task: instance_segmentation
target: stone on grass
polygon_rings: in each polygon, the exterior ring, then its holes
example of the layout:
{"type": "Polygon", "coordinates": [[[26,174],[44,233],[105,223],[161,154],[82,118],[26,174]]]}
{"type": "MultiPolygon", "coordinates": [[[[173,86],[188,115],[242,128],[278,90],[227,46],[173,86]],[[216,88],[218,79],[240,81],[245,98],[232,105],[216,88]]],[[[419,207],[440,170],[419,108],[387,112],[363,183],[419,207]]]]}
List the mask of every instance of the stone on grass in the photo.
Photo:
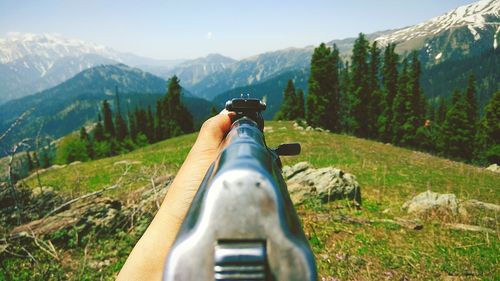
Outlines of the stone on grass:
{"type": "Polygon", "coordinates": [[[496,164],[491,164],[493,165],[488,166],[486,169],[493,172],[500,173],[500,166],[496,164]]]}
{"type": "Polygon", "coordinates": [[[421,215],[429,215],[436,212],[454,215],[458,214],[458,200],[454,194],[441,194],[431,191],[427,191],[419,194],[410,200],[404,203],[402,207],[405,210],[410,214],[421,215]]]}
{"type": "Polygon", "coordinates": [[[345,198],[353,200],[358,204],[361,204],[360,186],[353,175],[346,173],[339,169],[331,167],[327,167],[316,169],[306,162],[300,162],[293,166],[284,166],[283,171],[284,177],[287,182],[288,189],[293,202],[296,204],[302,203],[308,199],[313,197],[318,198],[323,202],[345,198]]]}

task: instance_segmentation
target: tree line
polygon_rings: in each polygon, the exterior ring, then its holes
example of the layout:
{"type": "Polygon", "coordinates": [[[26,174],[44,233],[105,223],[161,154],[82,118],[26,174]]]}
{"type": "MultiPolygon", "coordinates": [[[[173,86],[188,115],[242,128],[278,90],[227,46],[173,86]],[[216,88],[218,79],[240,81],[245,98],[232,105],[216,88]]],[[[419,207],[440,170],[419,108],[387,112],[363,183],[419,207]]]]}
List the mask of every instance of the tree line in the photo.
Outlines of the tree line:
{"type": "Polygon", "coordinates": [[[128,112],[125,117],[121,112],[118,90],[115,91],[115,106],[114,113],[108,100],[103,100],[95,127],[88,129],[81,127],[79,134],[71,134],[63,138],[58,146],[55,159],[56,163],[70,163],[74,161],[86,161],[121,154],[143,146],[194,131],[193,117],[181,101],[181,88],[179,79],[174,75],[168,82],[168,87],[166,95],[157,101],[155,111],[149,106],[145,108],[136,107],[133,112],[128,112]]]}
{"type": "Polygon", "coordinates": [[[467,88],[462,92],[456,89],[450,102],[441,97],[437,106],[432,106],[425,98],[420,81],[422,70],[417,51],[413,51],[408,57],[401,58],[395,51],[397,44],[389,44],[383,48],[379,48],[376,42],[370,43],[362,32],[354,43],[350,60],[343,61],[335,44],[330,47],[323,43],[313,50],[307,96],[304,102],[302,90],[296,91],[291,79],[284,90],[284,98],[282,106],[275,118],[280,119],[291,120],[304,118],[310,126],[325,128],[333,132],[351,134],[359,137],[392,143],[396,145],[425,151],[458,160],[480,163],[500,163],[500,92],[495,93],[485,109],[484,116],[480,119],[476,93],[476,84],[474,74],[469,76],[467,88]]]}

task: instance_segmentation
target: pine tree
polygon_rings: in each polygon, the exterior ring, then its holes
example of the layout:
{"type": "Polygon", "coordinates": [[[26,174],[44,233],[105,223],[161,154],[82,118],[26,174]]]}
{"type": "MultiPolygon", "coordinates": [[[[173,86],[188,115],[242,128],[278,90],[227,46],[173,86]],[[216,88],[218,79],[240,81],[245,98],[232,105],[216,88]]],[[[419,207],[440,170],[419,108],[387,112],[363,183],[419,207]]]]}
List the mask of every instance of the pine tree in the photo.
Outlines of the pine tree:
{"type": "Polygon", "coordinates": [[[353,127],[354,135],[362,137],[370,137],[370,125],[368,121],[370,120],[370,102],[371,96],[369,85],[369,71],[368,57],[369,43],[362,32],[360,33],[354,44],[353,51],[351,58],[351,73],[352,71],[351,79],[352,87],[351,85],[352,105],[352,113],[354,121],[353,127]]]}
{"type": "Polygon", "coordinates": [[[410,117],[409,115],[410,111],[411,102],[410,101],[408,87],[408,63],[406,59],[404,59],[402,65],[402,69],[398,81],[398,90],[393,102],[393,106],[392,113],[393,111],[392,127],[393,131],[392,136],[392,143],[399,145],[406,145],[406,138],[409,134],[410,128],[405,126],[410,117]]]}
{"type": "Polygon", "coordinates": [[[112,112],[109,104],[107,100],[103,100],[102,104],[102,108],[104,119],[104,132],[105,138],[114,138],[115,136],[115,129],[112,116],[112,112]]]}
{"type": "Polygon", "coordinates": [[[418,53],[415,51],[412,52],[409,80],[409,86],[411,98],[411,114],[414,119],[412,124],[416,129],[424,125],[425,113],[426,112],[425,105],[425,101],[420,84],[421,68],[420,62],[418,58],[418,53]]]}
{"type": "Polygon", "coordinates": [[[306,119],[309,125],[314,126],[319,126],[336,132],[340,128],[339,111],[339,81],[338,77],[339,57],[339,52],[335,44],[332,49],[328,48],[323,42],[319,47],[315,48],[311,61],[311,71],[308,84],[308,94],[306,102],[306,119]]]}
{"type": "Polygon", "coordinates": [[[391,126],[393,133],[392,137],[393,143],[404,146],[419,147],[419,143],[416,137],[418,129],[425,125],[424,119],[425,117],[425,101],[420,86],[420,64],[416,51],[411,55],[411,63],[409,64],[407,59],[403,60],[402,70],[398,78],[398,82],[397,93],[393,101],[392,112],[393,117],[391,126]]]}
{"type": "Polygon", "coordinates": [[[446,115],[446,118],[442,127],[440,137],[440,149],[444,154],[446,156],[467,161],[471,156],[471,151],[467,151],[473,144],[471,141],[468,130],[467,106],[464,98],[457,89],[453,95],[453,102],[452,106],[446,115]]]}
{"type": "Polygon", "coordinates": [[[379,138],[380,123],[378,121],[383,112],[383,96],[380,89],[379,77],[380,59],[380,50],[377,46],[377,42],[375,40],[370,48],[369,65],[370,63],[369,76],[369,84],[368,91],[370,94],[370,99],[368,102],[368,110],[369,112],[367,122],[369,126],[369,137],[374,138],[379,138]]]}
{"type": "Polygon", "coordinates": [[[382,72],[383,91],[384,101],[383,112],[379,119],[379,135],[381,140],[386,141],[392,140],[393,126],[392,127],[393,117],[394,100],[397,94],[398,84],[398,73],[397,69],[399,57],[395,52],[396,44],[388,44],[385,49],[384,54],[382,72]]]}
{"type": "Polygon", "coordinates": [[[126,123],[121,114],[120,101],[119,96],[118,89],[119,88],[115,87],[115,98],[116,102],[115,119],[114,123],[116,126],[116,137],[119,142],[123,141],[126,137],[128,135],[128,131],[126,123]]]}
{"type": "Polygon", "coordinates": [[[474,125],[473,128],[474,129],[471,133],[474,135],[476,133],[475,130],[477,122],[478,114],[478,105],[475,94],[476,94],[476,84],[474,75],[471,74],[468,79],[468,83],[465,94],[465,99],[467,106],[467,114],[469,122],[474,125]]]}
{"type": "Polygon", "coordinates": [[[103,141],[105,138],[104,133],[104,129],[102,123],[101,116],[102,115],[98,114],[98,121],[94,130],[93,137],[94,140],[100,142],[98,141],[103,141]]]}
{"type": "Polygon", "coordinates": [[[173,137],[182,134],[192,132],[194,129],[193,119],[191,114],[183,104],[181,100],[181,88],[179,79],[175,75],[169,79],[168,85],[168,89],[167,94],[165,98],[165,111],[163,112],[164,116],[162,116],[163,120],[166,120],[166,130],[169,136],[173,137]]]}
{"type": "Polygon", "coordinates": [[[297,100],[295,112],[296,112],[296,118],[299,119],[304,119],[305,117],[305,104],[304,93],[302,89],[298,89],[297,94],[297,100]]]}
{"type": "MultiPolygon", "coordinates": [[[[133,115],[129,110],[128,115],[128,120],[129,126],[130,138],[135,142],[138,132],[138,124],[136,123],[135,112],[133,115]]],[[[137,107],[136,110],[134,111],[137,111],[137,107]]]]}
{"type": "Polygon", "coordinates": [[[477,151],[477,158],[481,161],[489,164],[492,163],[500,164],[500,91],[497,91],[492,97],[488,104],[485,106],[484,115],[480,123],[476,139],[477,151]]]}
{"type": "Polygon", "coordinates": [[[150,144],[151,143],[155,142],[155,119],[154,119],[152,111],[151,106],[148,106],[147,112],[146,115],[145,130],[144,132],[150,144]]]}
{"type": "Polygon", "coordinates": [[[435,116],[436,118],[435,122],[440,125],[441,125],[444,123],[446,116],[446,114],[448,110],[446,101],[443,97],[439,97],[439,101],[438,106],[436,110],[435,116]]]}
{"type": "Polygon", "coordinates": [[[296,106],[297,100],[293,80],[289,79],[286,88],[284,89],[283,96],[283,101],[281,105],[280,109],[276,114],[275,119],[278,120],[292,120],[295,118],[295,114],[294,110],[296,106]]]}
{"type": "Polygon", "coordinates": [[[86,150],[85,148],[85,152],[89,159],[93,159],[95,156],[92,140],[90,138],[85,128],[81,126],[80,131],[80,140],[84,143],[86,150]]]}
{"type": "Polygon", "coordinates": [[[167,125],[166,126],[167,121],[164,117],[164,112],[166,109],[165,102],[163,98],[160,98],[156,103],[156,115],[154,127],[155,131],[155,140],[159,141],[168,138],[168,133],[166,129],[167,125]]]}
{"type": "Polygon", "coordinates": [[[353,126],[354,120],[352,116],[352,106],[354,103],[352,100],[350,75],[349,68],[349,63],[347,60],[342,68],[341,67],[339,81],[340,79],[339,107],[340,129],[345,132],[349,133],[353,133],[353,126]]]}

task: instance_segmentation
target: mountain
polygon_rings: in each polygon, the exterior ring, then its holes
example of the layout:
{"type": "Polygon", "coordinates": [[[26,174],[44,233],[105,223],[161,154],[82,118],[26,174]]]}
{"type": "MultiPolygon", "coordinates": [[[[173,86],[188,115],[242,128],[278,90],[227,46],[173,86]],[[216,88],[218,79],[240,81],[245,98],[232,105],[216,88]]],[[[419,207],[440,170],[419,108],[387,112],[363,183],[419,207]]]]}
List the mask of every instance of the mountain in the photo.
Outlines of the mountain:
{"type": "Polygon", "coordinates": [[[171,69],[164,72],[161,76],[167,78],[168,78],[174,75],[177,75],[181,82],[183,86],[189,88],[198,83],[206,77],[216,72],[224,70],[229,67],[237,61],[231,58],[223,56],[219,54],[210,54],[205,57],[200,58],[192,60],[185,61],[179,64],[171,69]]]}
{"type": "Polygon", "coordinates": [[[308,67],[310,62],[310,57],[312,53],[313,47],[305,48],[289,48],[284,50],[269,52],[255,56],[239,61],[220,71],[214,73],[208,76],[190,88],[189,88],[194,94],[207,99],[213,99],[216,95],[228,90],[240,87],[259,83],[267,79],[287,71],[301,69],[308,67]]]}
{"type": "Polygon", "coordinates": [[[226,101],[233,98],[240,97],[241,94],[248,95],[253,98],[258,98],[265,101],[267,106],[265,111],[263,113],[263,117],[267,120],[272,119],[279,110],[283,100],[283,93],[289,79],[292,79],[296,89],[301,89],[305,92],[307,89],[307,85],[309,73],[309,69],[302,69],[300,70],[290,70],[268,79],[263,82],[230,90],[216,96],[213,100],[212,103],[220,109],[224,107],[226,101]]]}
{"type": "Polygon", "coordinates": [[[156,60],[125,53],[121,53],[105,46],[74,39],[68,39],[56,34],[9,33],[6,38],[0,39],[0,104],[6,101],[17,98],[50,88],[68,79],[83,70],[102,64],[115,64],[119,62],[128,64],[133,66],[140,65],[146,68],[169,69],[181,61],[156,60]]]}
{"type": "Polygon", "coordinates": [[[484,0],[470,4],[462,6],[440,16],[431,19],[422,23],[395,31],[391,33],[383,35],[375,39],[382,47],[388,43],[398,43],[397,51],[403,54],[415,49],[420,51],[420,56],[424,65],[429,66],[451,59],[459,59],[465,56],[477,55],[491,49],[496,49],[500,40],[500,0],[484,0]]]}
{"type": "MultiPolygon", "coordinates": [[[[101,65],[83,71],[72,78],[57,86],[41,92],[8,102],[0,106],[0,132],[4,132],[23,112],[32,109],[31,113],[2,144],[5,149],[15,140],[20,140],[24,138],[33,138],[40,129],[42,134],[46,134],[52,137],[57,138],[77,129],[86,124],[96,121],[100,102],[104,99],[114,101],[116,88],[118,90],[121,102],[121,111],[123,115],[137,107],[154,106],[157,100],[165,95],[167,82],[163,79],[136,68],[132,68],[122,64],[116,65],[101,65]]],[[[182,100],[193,115],[195,123],[199,123],[208,116],[212,104],[202,99],[196,98],[184,90],[182,100]]]]}
{"type": "Polygon", "coordinates": [[[467,87],[467,83],[470,73],[476,77],[476,97],[480,110],[488,103],[493,93],[500,89],[500,73],[497,71],[500,64],[500,48],[488,50],[488,52],[478,55],[465,57],[461,59],[453,60],[449,60],[431,67],[422,73],[421,84],[425,94],[434,105],[438,103],[437,97],[443,97],[449,99],[455,89],[463,90],[467,87]]]}

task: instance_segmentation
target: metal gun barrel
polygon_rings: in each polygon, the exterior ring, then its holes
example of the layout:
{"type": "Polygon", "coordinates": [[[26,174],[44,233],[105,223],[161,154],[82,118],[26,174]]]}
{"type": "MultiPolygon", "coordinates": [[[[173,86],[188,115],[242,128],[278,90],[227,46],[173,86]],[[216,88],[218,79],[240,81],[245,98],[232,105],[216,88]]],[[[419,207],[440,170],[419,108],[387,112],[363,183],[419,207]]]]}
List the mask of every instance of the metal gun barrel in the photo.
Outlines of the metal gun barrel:
{"type": "Polygon", "coordinates": [[[290,198],[278,164],[278,155],[266,146],[264,136],[257,123],[247,117],[243,117],[233,123],[232,127],[226,138],[223,149],[208,171],[194,199],[174,244],[167,258],[163,280],[316,280],[316,269],[313,255],[304,234],[290,198]]]}

